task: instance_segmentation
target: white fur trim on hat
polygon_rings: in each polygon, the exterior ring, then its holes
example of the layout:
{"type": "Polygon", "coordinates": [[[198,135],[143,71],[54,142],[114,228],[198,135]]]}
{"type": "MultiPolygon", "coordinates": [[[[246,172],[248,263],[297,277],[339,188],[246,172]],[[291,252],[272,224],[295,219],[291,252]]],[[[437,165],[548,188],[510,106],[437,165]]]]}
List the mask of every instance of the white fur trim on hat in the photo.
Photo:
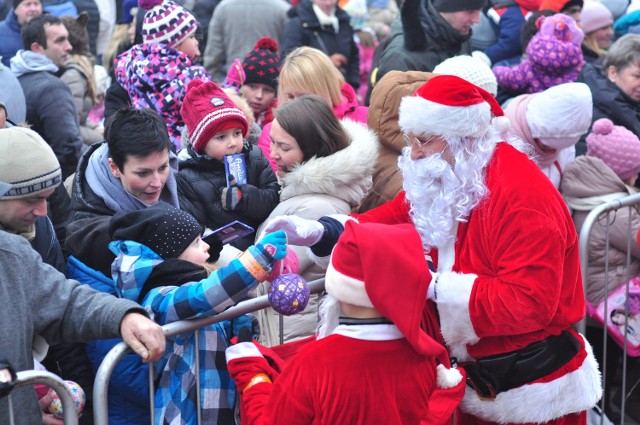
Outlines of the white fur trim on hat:
{"type": "Polygon", "coordinates": [[[441,331],[445,341],[446,345],[450,348],[452,356],[462,360],[468,358],[468,353],[466,353],[466,345],[475,343],[480,340],[473,327],[470,316],[469,305],[470,297],[473,286],[477,276],[473,274],[464,274],[452,272],[442,272],[439,276],[436,288],[436,300],[441,321],[441,331]]]}
{"type": "Polygon", "coordinates": [[[351,304],[364,307],[375,308],[374,307],[366,292],[363,281],[348,276],[336,270],[330,262],[325,277],[325,291],[340,301],[351,304]]]}
{"type": "Polygon", "coordinates": [[[407,96],[402,99],[399,110],[399,125],[402,131],[406,133],[433,135],[438,135],[446,137],[464,137],[471,136],[480,137],[487,132],[491,124],[492,115],[489,104],[485,102],[468,106],[449,106],[427,100],[419,96],[407,96]]]}

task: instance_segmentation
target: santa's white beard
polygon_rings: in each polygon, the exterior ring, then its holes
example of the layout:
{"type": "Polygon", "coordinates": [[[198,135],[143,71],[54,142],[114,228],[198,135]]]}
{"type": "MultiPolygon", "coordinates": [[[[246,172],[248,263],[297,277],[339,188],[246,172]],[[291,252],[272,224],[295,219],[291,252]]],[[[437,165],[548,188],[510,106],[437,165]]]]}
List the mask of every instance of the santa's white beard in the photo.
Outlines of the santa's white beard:
{"type": "Polygon", "coordinates": [[[484,180],[484,169],[494,150],[496,142],[483,141],[477,144],[473,153],[457,146],[470,145],[468,140],[448,141],[450,149],[455,159],[455,166],[450,165],[439,153],[417,160],[411,160],[411,147],[404,148],[402,155],[399,159],[399,168],[403,174],[403,187],[410,205],[410,215],[426,249],[440,248],[455,240],[454,225],[455,221],[461,222],[466,221],[471,211],[488,192],[484,180]]]}
{"type": "Polygon", "coordinates": [[[321,339],[330,335],[339,324],[340,310],[339,301],[334,297],[328,294],[326,294],[321,300],[318,308],[319,318],[316,335],[316,339],[321,339]]]}

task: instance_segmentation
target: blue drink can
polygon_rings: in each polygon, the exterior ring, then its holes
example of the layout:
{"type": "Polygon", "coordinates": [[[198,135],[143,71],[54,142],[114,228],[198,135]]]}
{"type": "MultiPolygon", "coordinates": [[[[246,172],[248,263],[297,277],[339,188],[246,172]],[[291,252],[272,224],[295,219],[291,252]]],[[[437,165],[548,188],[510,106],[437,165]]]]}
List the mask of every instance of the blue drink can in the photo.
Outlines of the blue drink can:
{"type": "Polygon", "coordinates": [[[247,184],[247,180],[245,160],[244,154],[240,153],[242,154],[225,155],[224,160],[227,187],[231,187],[231,177],[235,178],[236,184],[238,185],[247,184]]]}

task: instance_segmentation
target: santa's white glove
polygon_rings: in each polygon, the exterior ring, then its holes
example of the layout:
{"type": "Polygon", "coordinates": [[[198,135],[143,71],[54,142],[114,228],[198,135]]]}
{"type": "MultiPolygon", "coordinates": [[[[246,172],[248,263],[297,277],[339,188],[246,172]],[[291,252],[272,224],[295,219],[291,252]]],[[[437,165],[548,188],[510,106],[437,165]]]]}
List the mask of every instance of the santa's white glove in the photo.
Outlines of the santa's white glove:
{"type": "Polygon", "coordinates": [[[440,273],[436,272],[432,272],[432,278],[429,287],[428,286],[427,299],[429,299],[435,301],[437,301],[437,286],[439,278],[440,273]]]}
{"type": "Polygon", "coordinates": [[[266,225],[263,233],[268,233],[283,229],[287,235],[288,244],[291,245],[311,247],[320,241],[324,233],[324,227],[319,221],[305,219],[295,216],[277,216],[266,225]]]}
{"type": "Polygon", "coordinates": [[[490,58],[483,52],[478,50],[471,52],[471,57],[478,59],[484,63],[489,67],[491,67],[492,63],[490,58]]]}

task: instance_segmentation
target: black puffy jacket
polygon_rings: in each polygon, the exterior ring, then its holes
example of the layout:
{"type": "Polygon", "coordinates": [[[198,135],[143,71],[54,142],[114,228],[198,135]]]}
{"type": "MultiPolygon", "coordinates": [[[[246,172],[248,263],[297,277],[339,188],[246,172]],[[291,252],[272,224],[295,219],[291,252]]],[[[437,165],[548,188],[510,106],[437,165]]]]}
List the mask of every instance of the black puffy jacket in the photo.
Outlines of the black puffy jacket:
{"type": "MultiPolygon", "coordinates": [[[[260,149],[245,141],[243,149],[247,175],[247,184],[239,186],[242,194],[239,202],[233,211],[224,210],[221,201],[221,191],[226,185],[225,167],[222,161],[199,155],[193,151],[191,146],[187,147],[189,159],[180,161],[177,178],[180,207],[191,214],[202,224],[211,229],[216,229],[233,221],[238,220],[256,229],[269,215],[279,202],[279,193],[280,187],[272,168],[260,149]]],[[[244,250],[253,244],[255,237],[254,233],[231,243],[239,249],[244,250]]]]}
{"type": "Polygon", "coordinates": [[[339,29],[337,34],[332,26],[320,24],[313,10],[311,0],[301,0],[298,6],[291,8],[288,13],[290,19],[285,29],[280,46],[283,53],[283,58],[294,49],[301,46],[309,46],[322,51],[329,56],[335,53],[339,53],[345,56],[348,61],[343,72],[346,81],[356,90],[360,85],[359,69],[360,65],[358,48],[354,40],[354,31],[350,24],[350,17],[345,11],[337,6],[335,13],[339,23],[339,29]]]}

